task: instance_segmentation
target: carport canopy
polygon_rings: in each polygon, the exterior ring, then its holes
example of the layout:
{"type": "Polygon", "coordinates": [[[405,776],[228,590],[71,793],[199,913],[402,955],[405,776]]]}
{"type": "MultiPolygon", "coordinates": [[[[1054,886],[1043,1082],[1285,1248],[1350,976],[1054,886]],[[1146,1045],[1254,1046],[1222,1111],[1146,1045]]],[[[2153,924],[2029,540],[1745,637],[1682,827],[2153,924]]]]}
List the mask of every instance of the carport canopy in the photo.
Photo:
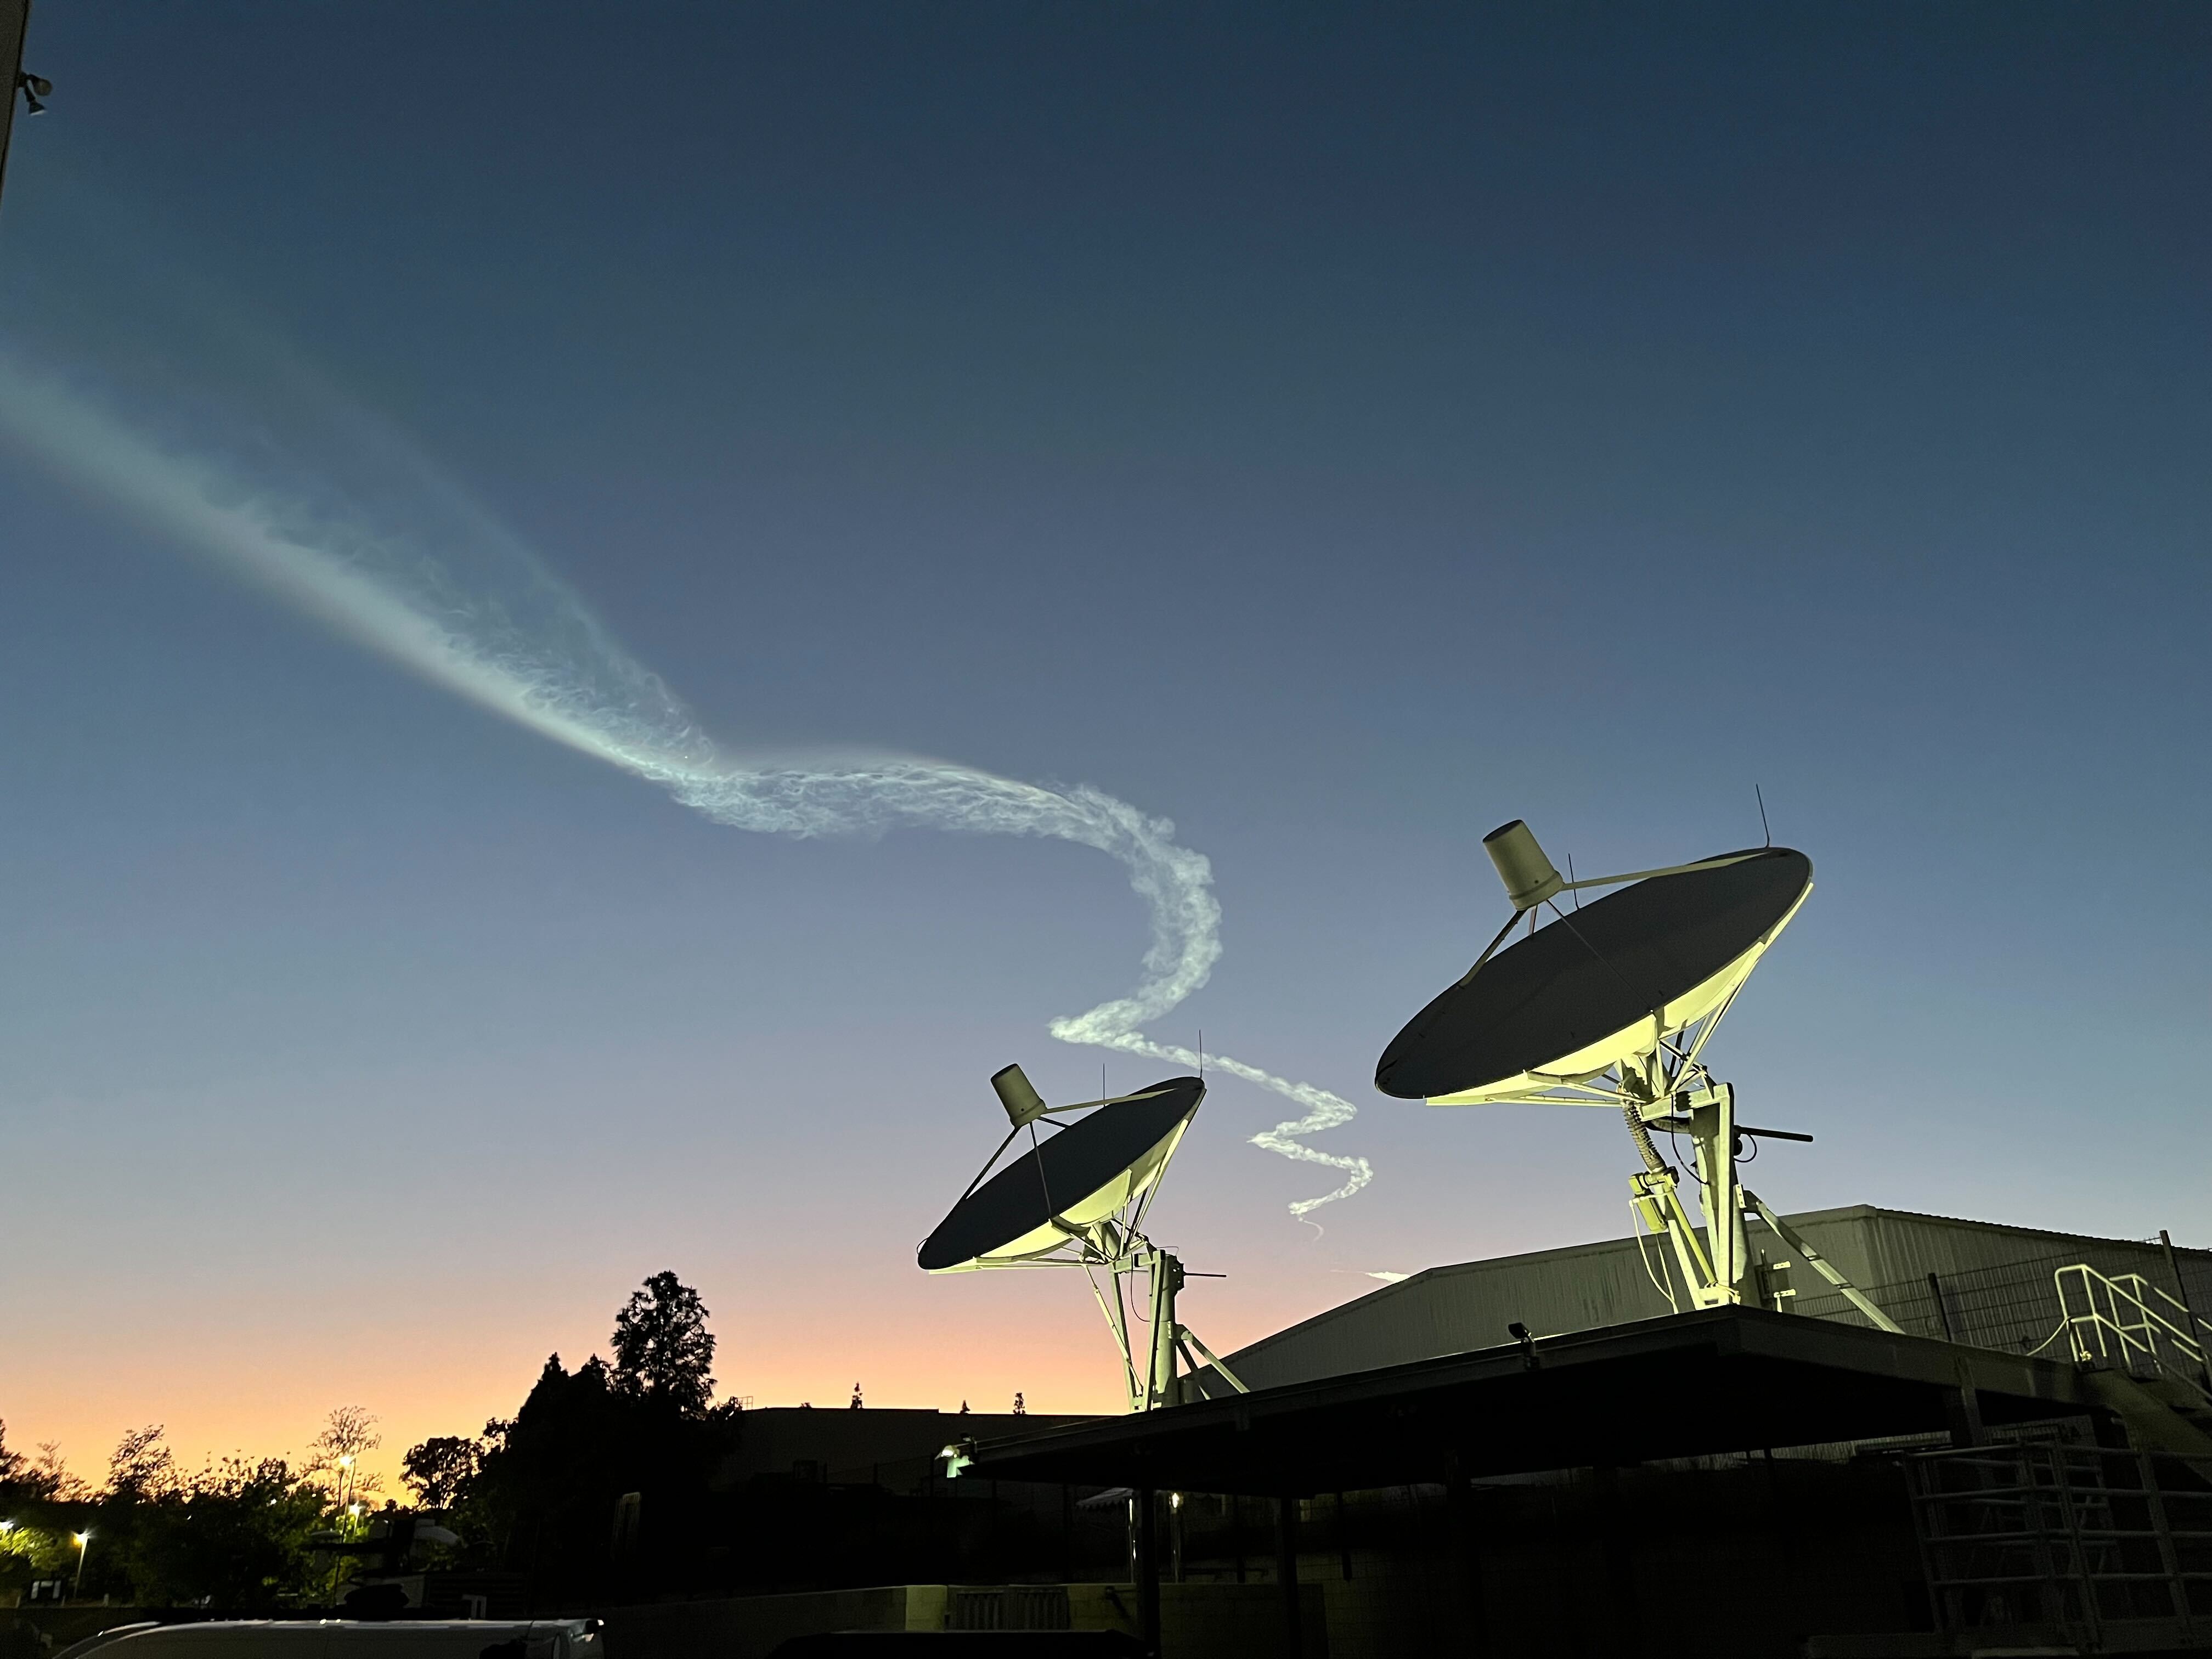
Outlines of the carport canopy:
{"type": "Polygon", "coordinates": [[[1298,1496],[1398,1485],[1938,1432],[1972,1437],[1984,1423],[2005,1424],[2083,1414],[2094,1405],[2072,1364],[1755,1309],[1724,1306],[1182,1405],[966,1447],[970,1477],[1250,1495],[1298,1496]]]}

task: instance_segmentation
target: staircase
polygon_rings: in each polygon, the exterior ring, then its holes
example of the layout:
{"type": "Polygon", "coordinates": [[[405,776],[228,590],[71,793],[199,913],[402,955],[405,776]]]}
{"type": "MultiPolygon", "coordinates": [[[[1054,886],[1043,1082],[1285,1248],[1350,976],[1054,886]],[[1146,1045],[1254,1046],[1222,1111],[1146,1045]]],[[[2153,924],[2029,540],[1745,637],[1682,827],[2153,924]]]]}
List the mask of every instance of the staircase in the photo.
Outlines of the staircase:
{"type": "Polygon", "coordinates": [[[2212,1373],[2207,1366],[2208,1327],[2181,1303],[2138,1274],[2108,1276],[2083,1263],[2059,1268],[2053,1275],[2063,1317],[2062,1329],[2100,1402],[2122,1418],[2135,1441],[2146,1449],[2203,1462],[2212,1471],[2212,1373]]]}
{"type": "Polygon", "coordinates": [[[2203,1391],[2179,1379],[2161,1376],[2139,1382],[2142,1389],[2212,1437],[2212,1405],[2209,1405],[2203,1391]]]}
{"type": "Polygon", "coordinates": [[[2132,1443],[2153,1453],[2185,1459],[2212,1473],[2212,1413],[2203,1408],[2201,1394],[2167,1378],[2142,1379],[2119,1369],[2087,1370],[2084,1377],[2094,1399],[2122,1420],[2132,1443]]]}
{"type": "Polygon", "coordinates": [[[2021,1425],[1984,1444],[1909,1455],[1903,1460],[1942,1651],[2212,1654],[2212,1380],[2205,1367],[2212,1328],[2141,1275],[2109,1276],[2080,1263],[2053,1274],[2063,1320],[2045,1346],[2063,1338],[2094,1399],[2126,1427],[2124,1445],[2068,1425],[2021,1425]]]}

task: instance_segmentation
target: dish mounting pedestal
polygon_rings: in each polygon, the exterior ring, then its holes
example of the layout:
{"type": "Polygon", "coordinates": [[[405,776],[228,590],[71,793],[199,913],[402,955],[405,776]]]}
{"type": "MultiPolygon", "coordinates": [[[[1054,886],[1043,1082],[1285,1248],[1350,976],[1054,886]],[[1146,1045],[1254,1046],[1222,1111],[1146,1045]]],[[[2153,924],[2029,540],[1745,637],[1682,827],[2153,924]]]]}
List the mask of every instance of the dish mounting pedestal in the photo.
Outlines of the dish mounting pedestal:
{"type": "Polygon", "coordinates": [[[1199,1355],[1237,1393],[1249,1392],[1228,1365],[1176,1317],[1176,1299],[1188,1275],[1179,1258],[1133,1231],[1115,1234],[1112,1242],[1120,1247],[1109,1254],[1098,1247],[1108,1242],[1085,1240],[1100,1259],[1081,1263],[1093,1271],[1092,1287],[1121,1352],[1130,1412],[1139,1413],[1179,1402],[1185,1385],[1178,1369],[1193,1378],[1201,1369],[1199,1355]],[[1142,1279],[1148,1309],[1143,1338],[1131,1329],[1130,1294],[1142,1279]],[[1109,1297],[1095,1274],[1100,1266],[1107,1270],[1114,1294],[1109,1297]],[[1138,1364],[1140,1346],[1145,1363],[1138,1364]]]}
{"type": "MultiPolygon", "coordinates": [[[[1734,1086],[1705,1078],[1700,1086],[1653,1097],[1648,1079],[1658,1071],[1656,1056],[1650,1073],[1629,1064],[1620,1067],[1625,1115],[1646,1168],[1629,1178],[1640,1255],[1645,1235],[1666,1238],[1694,1308],[1751,1304],[1781,1311],[1797,1291],[1789,1284],[1790,1270],[1800,1262],[1820,1277],[1879,1328],[1897,1333],[1900,1328],[1741,1180],[1736,1165],[1744,1135],[1775,1133],[1744,1130],[1735,1118],[1734,1086]],[[1676,1171],[1658,1153],[1650,1132],[1654,1128],[1689,1133],[1706,1223],[1702,1239],[1680,1198],[1676,1171]],[[1792,1255],[1754,1260],[1746,1228],[1755,1217],[1792,1255]]],[[[1674,1305],[1674,1291],[1662,1272],[1651,1274],[1674,1305]]]]}

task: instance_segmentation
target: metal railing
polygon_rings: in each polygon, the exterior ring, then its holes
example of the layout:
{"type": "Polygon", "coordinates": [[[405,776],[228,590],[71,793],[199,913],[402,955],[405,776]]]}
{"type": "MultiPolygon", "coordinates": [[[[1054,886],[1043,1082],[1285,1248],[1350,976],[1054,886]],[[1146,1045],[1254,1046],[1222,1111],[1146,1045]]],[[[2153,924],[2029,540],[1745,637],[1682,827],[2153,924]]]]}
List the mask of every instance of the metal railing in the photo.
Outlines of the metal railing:
{"type": "Polygon", "coordinates": [[[2203,1325],[2183,1304],[2139,1274],[2106,1275],[2081,1262],[2058,1268],[2053,1274],[2066,1334],[2077,1363],[2112,1363],[2133,1373],[2142,1370],[2180,1382],[2208,1407],[2212,1407],[2212,1392],[2207,1389],[2207,1353],[2203,1325]]]}
{"type": "MultiPolygon", "coordinates": [[[[1955,1269],[1860,1287],[1908,1333],[2011,1352],[2063,1353],[2063,1323],[2053,1300],[2054,1273],[2084,1263],[2115,1282],[2138,1277],[2136,1265],[2116,1251],[2106,1255],[2076,1250],[1983,1267],[1955,1269]]],[[[1790,1305],[1797,1314],[1856,1324],[1869,1322],[1844,1299],[1819,1287],[1802,1290],[1790,1305]]],[[[2172,1320],[2201,1344],[2212,1335],[2212,1324],[2183,1316],[2180,1304],[2166,1291],[2154,1286],[2154,1305],[2172,1310],[2172,1320]]],[[[2199,1307],[2212,1305],[2212,1286],[2192,1265],[2193,1297],[2199,1307]]]]}
{"type": "Polygon", "coordinates": [[[2204,1626],[2212,1613],[2212,1495],[2197,1482],[2161,1486],[2154,1458],[2140,1450],[2110,1449],[2053,1437],[1916,1455],[1905,1460],[1912,1496],[1914,1519],[1937,1624],[1948,1631],[2027,1625],[2051,1626],[2096,1638],[2109,1621],[2153,1619],[2177,1620],[2185,1630],[2204,1626]]]}

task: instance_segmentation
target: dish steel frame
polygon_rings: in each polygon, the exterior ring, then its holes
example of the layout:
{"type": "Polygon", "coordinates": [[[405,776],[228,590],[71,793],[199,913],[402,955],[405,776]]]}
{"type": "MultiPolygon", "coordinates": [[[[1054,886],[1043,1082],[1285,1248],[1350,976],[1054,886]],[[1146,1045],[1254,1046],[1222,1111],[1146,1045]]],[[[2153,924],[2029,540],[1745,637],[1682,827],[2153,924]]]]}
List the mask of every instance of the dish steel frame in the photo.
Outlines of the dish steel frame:
{"type": "MultiPolygon", "coordinates": [[[[1688,997],[1702,1001],[1704,991],[1734,976],[1717,1001],[1695,1018],[1669,1025],[1657,1009],[1649,1017],[1652,1036],[1595,1073],[1528,1079],[1527,1086],[1469,1090],[1463,1095],[1431,1097],[1431,1105],[1523,1104],[1607,1108],[1620,1111],[1644,1168],[1629,1177],[1635,1239],[1647,1273],[1674,1311],[1681,1310],[1673,1282],[1649,1253],[1652,1243],[1664,1240],[1693,1308],[1753,1304],[1783,1311],[1791,1296],[1790,1271],[1801,1263],[1837,1291],[1878,1328],[1894,1333],[1902,1328],[1741,1181],[1737,1167],[1746,1139],[1812,1140],[1810,1135],[1751,1127],[1736,1117],[1735,1088],[1714,1078],[1701,1055],[1765,951],[1794,916],[1812,889],[1809,881],[1790,909],[1737,958],[1688,997]],[[1688,1136],[1692,1149],[1686,1163],[1705,1221],[1702,1231],[1683,1200],[1680,1171],[1661,1154],[1653,1131],[1688,1136]],[[1747,1224],[1755,1218],[1789,1254],[1754,1252],[1747,1224]]],[[[1485,839],[1516,910],[1465,976],[1472,981],[1525,917],[1533,937],[1539,908],[1551,908],[1557,925],[1574,927],[1555,900],[1563,892],[1662,878],[1724,866],[1759,854],[1747,852],[1659,869],[1568,881],[1562,879],[1523,823],[1516,819],[1485,839]]]]}
{"type": "MultiPolygon", "coordinates": [[[[1152,1243],[1142,1228],[1188,1121],[1186,1117],[1153,1176],[1117,1212],[1085,1224],[1054,1213],[1048,1221],[1065,1236],[1061,1243],[1048,1250],[1012,1259],[980,1258],[939,1272],[1003,1271],[1012,1269],[1081,1268],[1114,1338],[1122,1363],[1125,1396],[1133,1414],[1180,1402],[1187,1390],[1205,1398],[1194,1381],[1204,1360],[1235,1393],[1249,1392],[1229,1365],[1178,1318],[1177,1298],[1189,1274],[1176,1255],[1152,1243]]],[[[992,1079],[1014,1126],[968,1188],[970,1195],[983,1185],[1023,1129],[1029,1129],[1032,1153],[1040,1149],[1036,1124],[1040,1120],[1147,1097],[1144,1092],[1053,1108],[1043,1103],[1016,1067],[1007,1067],[992,1079]]]]}

